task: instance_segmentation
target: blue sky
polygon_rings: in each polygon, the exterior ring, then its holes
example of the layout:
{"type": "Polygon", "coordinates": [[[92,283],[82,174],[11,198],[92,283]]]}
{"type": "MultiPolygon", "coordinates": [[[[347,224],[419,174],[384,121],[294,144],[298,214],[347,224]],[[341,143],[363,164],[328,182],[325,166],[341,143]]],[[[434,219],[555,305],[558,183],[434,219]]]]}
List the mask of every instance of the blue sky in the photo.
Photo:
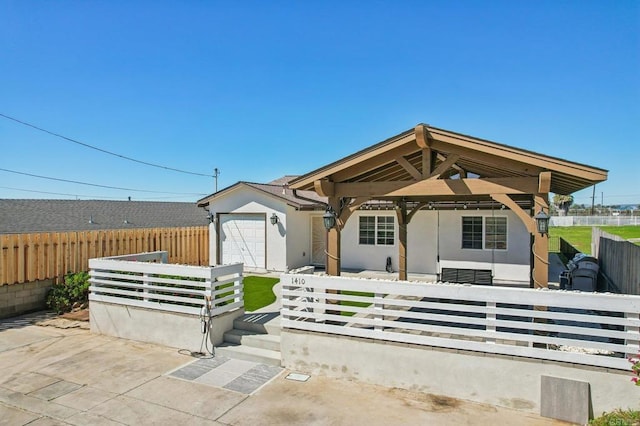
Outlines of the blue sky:
{"type": "MultiPolygon", "coordinates": [[[[640,1],[319,1],[315,2],[251,1],[227,2],[205,1],[5,1],[0,2],[0,113],[112,152],[160,165],[206,174],[220,168],[219,188],[240,180],[266,182],[286,174],[303,174],[417,125],[423,123],[610,170],[608,181],[596,187],[596,203],[615,204],[640,203],[639,148],[637,127],[640,122],[640,1]]],[[[70,180],[164,193],[114,190],[41,179],[0,171],[0,198],[120,198],[193,201],[214,191],[214,179],[152,168],[94,151],[0,117],[0,168],[70,180]],[[72,196],[26,192],[8,188],[68,194],[72,196]]],[[[591,188],[574,194],[577,203],[590,204],[591,188]]]]}

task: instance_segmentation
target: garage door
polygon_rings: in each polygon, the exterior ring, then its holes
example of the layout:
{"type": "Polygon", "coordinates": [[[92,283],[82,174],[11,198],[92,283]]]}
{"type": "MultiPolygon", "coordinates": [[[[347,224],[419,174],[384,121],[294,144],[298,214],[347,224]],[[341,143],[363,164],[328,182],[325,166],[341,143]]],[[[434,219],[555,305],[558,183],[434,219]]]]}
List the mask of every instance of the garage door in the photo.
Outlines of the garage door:
{"type": "Polygon", "coordinates": [[[245,267],[262,268],[266,268],[265,241],[265,215],[261,214],[222,214],[220,218],[221,259],[223,264],[242,262],[245,267]]]}

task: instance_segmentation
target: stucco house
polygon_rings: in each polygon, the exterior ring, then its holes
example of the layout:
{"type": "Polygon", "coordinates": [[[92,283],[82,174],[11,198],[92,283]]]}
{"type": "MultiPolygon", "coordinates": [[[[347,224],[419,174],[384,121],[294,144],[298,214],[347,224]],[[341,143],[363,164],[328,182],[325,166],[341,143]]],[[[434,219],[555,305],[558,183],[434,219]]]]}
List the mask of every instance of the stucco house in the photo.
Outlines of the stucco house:
{"type": "Polygon", "coordinates": [[[307,265],[326,266],[328,274],[337,275],[342,270],[386,270],[390,258],[390,269],[398,272],[401,279],[407,279],[407,272],[438,276],[445,269],[480,270],[490,273],[494,283],[546,284],[547,235],[536,233],[534,215],[540,211],[548,212],[548,192],[568,194],[605,180],[608,171],[421,124],[414,128],[302,176],[287,176],[266,184],[239,182],[198,201],[211,215],[211,265],[242,261],[249,268],[283,271],[307,265]],[[327,212],[334,216],[337,224],[327,231],[323,223],[323,215],[327,212]]]}

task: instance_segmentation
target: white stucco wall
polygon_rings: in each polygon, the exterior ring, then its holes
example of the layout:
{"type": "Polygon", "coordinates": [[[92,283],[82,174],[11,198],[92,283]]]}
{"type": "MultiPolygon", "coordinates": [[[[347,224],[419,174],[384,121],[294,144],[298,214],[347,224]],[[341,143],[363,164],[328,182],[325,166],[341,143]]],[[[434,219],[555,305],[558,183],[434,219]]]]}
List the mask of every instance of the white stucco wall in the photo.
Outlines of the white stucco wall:
{"type": "Polygon", "coordinates": [[[341,233],[341,268],[358,270],[362,269],[377,270],[381,271],[385,270],[386,262],[387,257],[391,257],[393,270],[397,270],[398,264],[398,250],[397,241],[392,245],[363,245],[359,244],[359,217],[364,216],[390,216],[394,217],[395,231],[397,237],[398,227],[396,216],[394,211],[379,210],[365,211],[358,210],[351,215],[341,233]]]}
{"type": "MultiPolygon", "coordinates": [[[[493,215],[507,217],[507,250],[478,250],[462,249],[462,216],[492,216],[492,211],[477,211],[465,210],[440,212],[425,210],[417,213],[409,223],[407,232],[408,272],[435,274],[439,272],[437,257],[440,253],[440,267],[487,269],[494,270],[494,279],[498,281],[520,281],[524,283],[529,281],[530,235],[519,218],[509,210],[493,212],[493,215]]],[[[342,232],[341,256],[343,269],[361,269],[384,270],[387,256],[391,257],[394,272],[398,270],[398,242],[391,246],[360,245],[358,239],[359,216],[375,215],[395,216],[394,211],[357,211],[351,216],[342,232]]],[[[396,240],[398,233],[397,218],[395,224],[396,240]]]]}
{"type": "MultiPolygon", "coordinates": [[[[430,274],[436,274],[444,267],[458,268],[491,269],[496,281],[529,283],[530,263],[530,236],[520,219],[510,210],[488,211],[465,210],[451,211],[439,211],[422,210],[414,216],[408,227],[408,272],[430,274]],[[508,233],[507,250],[483,250],[462,249],[462,216],[492,216],[506,216],[508,233]],[[436,263],[439,252],[440,264],[436,263]]],[[[297,211],[283,201],[246,187],[240,187],[211,202],[210,211],[217,213],[264,213],[266,217],[266,262],[268,270],[279,271],[296,268],[310,264],[311,256],[311,215],[319,212],[297,211]],[[278,225],[271,225],[269,218],[274,212],[279,216],[278,225]]],[[[341,251],[341,262],[344,269],[385,270],[387,256],[391,257],[393,270],[398,271],[398,226],[395,212],[383,210],[358,210],[351,216],[342,232],[341,251]],[[394,216],[396,242],[392,246],[359,245],[359,216],[394,216]]],[[[210,229],[210,264],[214,265],[217,257],[216,230],[213,224],[210,229]]]]}
{"type": "MultiPolygon", "coordinates": [[[[286,240],[288,229],[287,207],[286,203],[273,197],[245,187],[238,187],[210,203],[209,210],[215,214],[236,213],[266,213],[266,270],[283,271],[287,268],[286,240]],[[275,212],[279,219],[279,223],[275,225],[270,224],[270,217],[275,212]]],[[[215,265],[217,257],[217,230],[213,223],[210,227],[210,265],[215,265]]]]}
{"type": "Polygon", "coordinates": [[[293,269],[308,265],[311,263],[311,214],[314,212],[306,211],[298,211],[293,207],[287,205],[287,214],[288,232],[286,245],[287,249],[287,265],[289,269],[293,269]]]}
{"type": "Polygon", "coordinates": [[[466,268],[477,269],[488,269],[493,270],[494,280],[501,281],[520,281],[524,283],[529,283],[530,267],[530,235],[521,220],[511,210],[486,211],[458,210],[458,211],[440,212],[440,239],[439,243],[440,249],[440,267],[466,268]],[[507,250],[484,250],[462,249],[462,216],[493,216],[507,217],[507,250]]]}

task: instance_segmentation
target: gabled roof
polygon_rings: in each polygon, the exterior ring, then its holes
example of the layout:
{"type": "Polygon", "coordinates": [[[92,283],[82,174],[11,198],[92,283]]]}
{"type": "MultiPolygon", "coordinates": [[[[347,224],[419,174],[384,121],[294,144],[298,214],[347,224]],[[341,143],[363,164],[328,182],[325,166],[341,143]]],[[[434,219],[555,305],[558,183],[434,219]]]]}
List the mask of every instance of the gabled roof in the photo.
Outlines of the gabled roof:
{"type": "Polygon", "coordinates": [[[297,177],[296,175],[287,175],[267,183],[259,183],[240,181],[215,193],[203,198],[197,202],[197,207],[202,207],[207,206],[216,199],[225,195],[241,187],[246,187],[276,198],[297,209],[306,210],[310,210],[324,206],[327,198],[318,196],[314,191],[299,191],[298,194],[303,197],[310,199],[307,200],[295,197],[293,191],[287,187],[288,182],[297,177]]]}
{"type": "MultiPolygon", "coordinates": [[[[315,180],[328,179],[334,182],[361,182],[408,181],[414,178],[398,160],[401,156],[418,172],[422,173],[422,148],[428,147],[434,154],[434,168],[438,167],[449,155],[456,155],[455,167],[480,177],[506,178],[517,177],[537,177],[543,171],[551,172],[551,192],[562,194],[569,194],[607,179],[607,170],[585,165],[546,155],[426,125],[421,124],[414,128],[299,177],[290,182],[291,188],[302,190],[313,190],[315,180]]],[[[456,169],[450,169],[449,174],[442,177],[450,177],[456,169]]]]}
{"type": "Polygon", "coordinates": [[[0,234],[19,233],[51,232],[141,228],[203,226],[209,224],[205,212],[192,203],[182,202],[111,201],[99,200],[60,200],[38,199],[0,199],[0,234]]]}

